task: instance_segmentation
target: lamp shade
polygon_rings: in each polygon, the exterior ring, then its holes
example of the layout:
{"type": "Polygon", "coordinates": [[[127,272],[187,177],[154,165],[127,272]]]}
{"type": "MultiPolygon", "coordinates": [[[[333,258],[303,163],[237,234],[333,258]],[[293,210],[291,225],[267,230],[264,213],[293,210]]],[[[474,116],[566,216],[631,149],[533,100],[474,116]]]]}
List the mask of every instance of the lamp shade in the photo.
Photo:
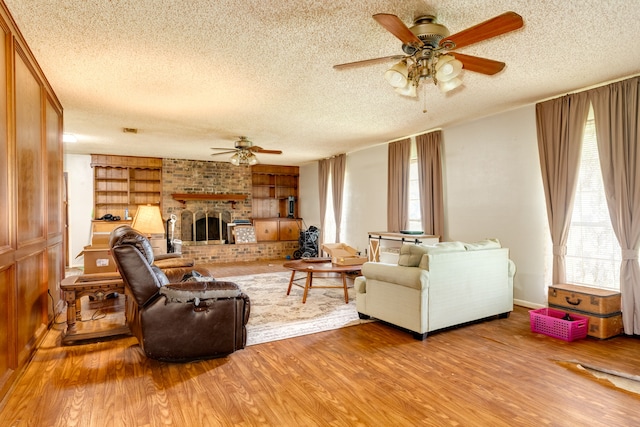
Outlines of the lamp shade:
{"type": "Polygon", "coordinates": [[[140,232],[147,235],[156,234],[164,234],[165,232],[164,225],[159,206],[155,205],[142,205],[137,208],[131,227],[140,232]]]}
{"type": "Polygon", "coordinates": [[[251,166],[254,165],[258,163],[258,160],[255,154],[251,153],[249,157],[248,155],[248,159],[247,163],[251,166]]]}
{"type": "Polygon", "coordinates": [[[436,71],[436,79],[442,82],[446,82],[455,78],[461,73],[463,66],[462,62],[456,59],[450,55],[441,55],[438,60],[435,67],[436,71]]]}
{"type": "Polygon", "coordinates": [[[455,78],[450,80],[442,82],[438,82],[438,87],[441,92],[444,93],[448,92],[456,88],[462,84],[462,82],[459,78],[455,78]]]}
{"type": "Polygon", "coordinates": [[[409,82],[409,84],[404,87],[399,88],[395,88],[395,91],[401,95],[409,97],[417,97],[417,87],[413,82],[409,82]]]}
{"type": "Polygon", "coordinates": [[[396,88],[403,88],[407,86],[408,78],[408,70],[406,61],[401,61],[395,65],[385,72],[385,78],[390,85],[396,88]]]}

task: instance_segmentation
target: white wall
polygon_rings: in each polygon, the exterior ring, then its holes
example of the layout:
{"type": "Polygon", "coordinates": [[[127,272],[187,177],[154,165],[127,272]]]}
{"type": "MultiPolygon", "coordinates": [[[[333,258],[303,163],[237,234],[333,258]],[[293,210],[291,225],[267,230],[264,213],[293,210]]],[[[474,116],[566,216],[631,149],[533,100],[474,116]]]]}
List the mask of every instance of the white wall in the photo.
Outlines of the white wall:
{"type": "Polygon", "coordinates": [[[318,174],[318,162],[314,162],[301,166],[299,170],[299,202],[298,211],[301,218],[303,218],[306,228],[313,226],[320,228],[318,174]]]}
{"type": "Polygon", "coordinates": [[[91,155],[64,154],[64,170],[67,174],[68,180],[68,203],[69,225],[69,262],[71,266],[83,266],[83,257],[75,257],[81,252],[85,246],[90,244],[91,224],[91,219],[93,215],[93,170],[90,165],[91,159],[91,155]]]}
{"type": "MultiPolygon", "coordinates": [[[[535,106],[526,107],[449,128],[443,130],[443,154],[445,201],[445,234],[442,240],[474,241],[489,237],[498,238],[510,251],[510,257],[518,267],[514,282],[514,297],[517,303],[535,307],[545,305],[547,283],[550,279],[551,248],[539,162],[535,121],[535,106]]],[[[368,232],[386,230],[387,176],[387,144],[348,154],[344,204],[343,241],[363,251],[367,246],[368,232]]],[[[317,167],[301,167],[301,187],[312,186],[315,190],[313,197],[317,198],[317,167]]],[[[306,218],[317,217],[317,205],[306,201],[305,209],[300,212],[306,218]]],[[[306,192],[306,188],[301,188],[301,200],[306,192]]]]}
{"type": "Polygon", "coordinates": [[[388,144],[382,144],[366,150],[350,153],[347,157],[344,194],[342,228],[341,240],[360,251],[364,255],[368,247],[368,232],[374,232],[385,231],[387,227],[387,186],[388,164],[388,144]]]}
{"type": "Polygon", "coordinates": [[[510,248],[510,256],[517,266],[517,272],[514,282],[514,299],[542,305],[546,303],[546,289],[545,280],[551,259],[547,255],[550,250],[550,241],[538,154],[535,121],[535,105],[525,107],[443,130],[444,148],[445,218],[445,240],[473,241],[489,237],[499,238],[504,247],[510,248]]]}
{"type": "MultiPolygon", "coordinates": [[[[387,183],[387,145],[383,144],[369,149],[351,153],[347,156],[344,193],[341,241],[357,249],[364,255],[368,247],[368,232],[377,231],[384,231],[386,227],[387,183]]],[[[300,214],[308,226],[313,225],[319,227],[320,222],[319,205],[318,170],[318,162],[300,167],[300,214]]]]}

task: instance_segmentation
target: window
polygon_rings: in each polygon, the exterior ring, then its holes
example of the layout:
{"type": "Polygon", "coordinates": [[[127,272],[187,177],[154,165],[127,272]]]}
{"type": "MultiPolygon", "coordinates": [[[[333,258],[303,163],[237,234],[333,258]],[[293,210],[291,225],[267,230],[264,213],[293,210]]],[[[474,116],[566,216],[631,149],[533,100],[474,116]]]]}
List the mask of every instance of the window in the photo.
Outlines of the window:
{"type": "MultiPolygon", "coordinates": [[[[413,154],[414,150],[412,148],[412,157],[410,161],[409,178],[409,218],[408,229],[414,231],[422,231],[421,213],[420,206],[419,180],[418,173],[418,167],[417,156],[413,154]]],[[[415,146],[415,144],[412,140],[412,145],[415,146]]]]}
{"type": "Polygon", "coordinates": [[[336,224],[334,214],[333,197],[331,187],[332,189],[332,174],[330,174],[328,179],[327,188],[326,208],[324,226],[323,235],[324,243],[330,244],[331,243],[335,243],[336,229],[336,224]]]}
{"type": "Polygon", "coordinates": [[[593,113],[591,112],[585,128],[578,181],[567,246],[566,265],[566,280],[571,283],[618,290],[620,281],[619,274],[621,259],[621,249],[613,231],[607,206],[599,160],[593,113]]]}

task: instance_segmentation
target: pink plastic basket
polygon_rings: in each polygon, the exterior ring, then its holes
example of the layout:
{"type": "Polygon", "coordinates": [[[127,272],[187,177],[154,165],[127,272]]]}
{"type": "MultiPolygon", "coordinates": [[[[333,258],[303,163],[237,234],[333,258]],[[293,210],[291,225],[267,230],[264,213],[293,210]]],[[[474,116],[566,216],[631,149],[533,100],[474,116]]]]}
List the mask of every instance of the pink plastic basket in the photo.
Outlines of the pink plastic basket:
{"type": "Polygon", "coordinates": [[[562,311],[549,308],[543,308],[529,311],[531,328],[532,332],[540,333],[567,341],[571,341],[587,337],[588,327],[588,317],[583,316],[572,313],[569,313],[572,321],[562,319],[567,313],[562,311]]]}

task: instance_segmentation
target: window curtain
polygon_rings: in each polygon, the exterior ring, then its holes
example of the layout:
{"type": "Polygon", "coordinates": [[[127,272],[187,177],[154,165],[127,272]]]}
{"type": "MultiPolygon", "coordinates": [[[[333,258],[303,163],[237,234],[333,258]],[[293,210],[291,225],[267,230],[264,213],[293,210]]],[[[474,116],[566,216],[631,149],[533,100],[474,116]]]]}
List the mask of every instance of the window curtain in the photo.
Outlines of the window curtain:
{"type": "Polygon", "coordinates": [[[340,243],[341,224],[344,182],[345,174],[346,154],[342,154],[332,158],[331,161],[332,196],[334,212],[334,216],[336,227],[336,233],[335,242],[340,243]]]}
{"type": "Polygon", "coordinates": [[[562,97],[536,104],[536,120],[538,145],[542,176],[546,202],[548,219],[553,245],[553,284],[565,283],[566,274],[565,259],[567,241],[579,168],[579,163],[584,129],[590,104],[587,94],[583,92],[562,97]]]}
{"type": "Polygon", "coordinates": [[[614,232],[622,250],[622,260],[620,270],[620,283],[624,332],[629,335],[640,334],[640,266],[638,262],[638,254],[640,246],[640,126],[639,94],[640,78],[636,77],[589,91],[594,111],[597,140],[606,198],[614,232]]]}
{"type": "Polygon", "coordinates": [[[409,179],[409,172],[410,154],[411,144],[409,138],[403,140],[390,143],[388,147],[388,172],[387,211],[387,231],[392,232],[398,232],[407,228],[408,221],[409,179]]]}
{"type": "Polygon", "coordinates": [[[443,183],[442,178],[441,147],[442,132],[438,131],[416,136],[418,172],[419,180],[419,192],[421,204],[421,210],[422,228],[425,234],[436,235],[443,239],[444,231],[443,183]]]}
{"type": "Polygon", "coordinates": [[[318,172],[319,194],[320,222],[319,247],[324,243],[324,232],[327,198],[327,193],[330,168],[330,159],[323,159],[318,162],[318,172]]]}

